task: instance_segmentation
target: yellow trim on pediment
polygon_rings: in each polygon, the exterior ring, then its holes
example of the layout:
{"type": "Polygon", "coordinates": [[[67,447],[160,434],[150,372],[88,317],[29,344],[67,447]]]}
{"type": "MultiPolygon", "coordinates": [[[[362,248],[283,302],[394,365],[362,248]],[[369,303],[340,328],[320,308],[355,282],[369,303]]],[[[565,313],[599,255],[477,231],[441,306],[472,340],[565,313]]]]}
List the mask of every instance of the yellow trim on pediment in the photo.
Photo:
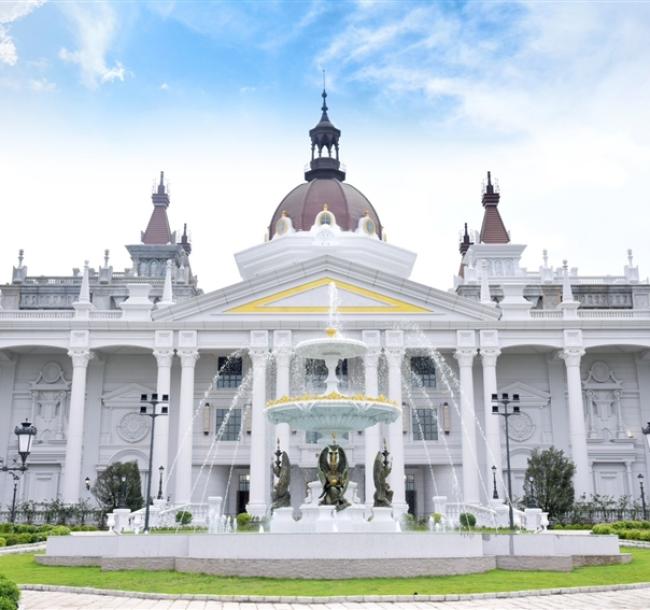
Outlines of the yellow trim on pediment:
{"type": "Polygon", "coordinates": [[[321,306],[277,306],[272,303],[321,287],[334,283],[338,290],[350,292],[373,300],[383,304],[375,306],[340,306],[337,312],[345,314],[429,313],[430,310],[348,283],[326,277],[279,292],[230,309],[225,313],[278,313],[301,314],[319,314],[328,313],[329,307],[325,305],[321,306]]]}

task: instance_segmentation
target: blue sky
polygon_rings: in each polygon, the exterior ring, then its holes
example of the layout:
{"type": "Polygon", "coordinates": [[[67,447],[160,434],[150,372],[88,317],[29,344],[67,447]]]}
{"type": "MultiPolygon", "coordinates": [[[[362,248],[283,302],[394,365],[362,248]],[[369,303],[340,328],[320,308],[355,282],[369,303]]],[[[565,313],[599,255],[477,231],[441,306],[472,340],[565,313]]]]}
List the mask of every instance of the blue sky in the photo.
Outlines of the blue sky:
{"type": "Polygon", "coordinates": [[[110,248],[117,268],[129,265],[123,244],[136,241],[150,214],[149,190],[158,170],[165,169],[172,188],[171,222],[176,228],[188,221],[195,244],[193,266],[206,290],[238,280],[231,254],[261,241],[270,216],[284,194],[299,182],[308,154],[307,131],[319,118],[321,69],[326,68],[331,118],[343,130],[342,151],[350,182],[365,192],[378,210],[391,242],[419,252],[414,279],[446,289],[457,266],[457,236],[463,222],[478,230],[481,221],[480,188],[486,169],[498,177],[502,191],[502,213],[515,242],[528,244],[524,262],[535,269],[546,247],[555,266],[565,258],[585,274],[621,273],[627,248],[633,248],[644,278],[650,268],[650,245],[647,237],[650,122],[650,4],[637,2],[388,2],[306,2],[0,2],[0,187],[4,225],[13,227],[0,245],[5,281],[18,248],[24,248],[30,273],[66,273],[87,258],[97,267],[105,248],[110,248]]]}

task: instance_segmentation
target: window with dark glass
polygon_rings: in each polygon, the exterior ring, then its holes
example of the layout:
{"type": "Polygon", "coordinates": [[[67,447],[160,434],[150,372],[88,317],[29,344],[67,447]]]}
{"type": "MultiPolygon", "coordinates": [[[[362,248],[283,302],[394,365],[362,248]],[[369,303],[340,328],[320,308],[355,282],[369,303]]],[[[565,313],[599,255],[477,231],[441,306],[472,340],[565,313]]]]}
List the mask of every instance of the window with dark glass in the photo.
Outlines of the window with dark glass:
{"type": "Polygon", "coordinates": [[[421,440],[430,441],[438,440],[437,410],[429,408],[412,409],[412,422],[413,440],[417,441],[421,440]]]}
{"type": "Polygon", "coordinates": [[[238,388],[242,381],[242,359],[238,358],[218,357],[218,365],[219,375],[217,381],[217,388],[238,388]]]}
{"type": "Polygon", "coordinates": [[[435,365],[431,357],[425,356],[415,356],[410,358],[410,365],[413,382],[416,387],[425,387],[432,388],[436,387],[436,372],[435,365]]]}
{"type": "MultiPolygon", "coordinates": [[[[316,444],[323,436],[323,434],[317,431],[305,431],[305,443],[310,444],[316,444]]],[[[345,440],[349,440],[349,434],[347,432],[336,436],[345,440]]]]}
{"type": "Polygon", "coordinates": [[[406,474],[405,477],[405,490],[408,491],[412,491],[416,489],[415,476],[416,475],[410,474],[406,474]]]}
{"type": "Polygon", "coordinates": [[[229,441],[235,441],[239,440],[241,429],[241,409],[232,409],[229,414],[229,409],[224,409],[218,408],[215,410],[216,418],[216,431],[217,434],[223,425],[223,433],[220,440],[229,441]]]}
{"type": "MultiPolygon", "coordinates": [[[[327,368],[323,360],[307,359],[305,364],[306,380],[305,378],[307,390],[311,392],[324,392],[326,388],[327,368]]],[[[346,358],[338,363],[336,370],[336,374],[344,389],[348,379],[348,363],[346,358]]]]}

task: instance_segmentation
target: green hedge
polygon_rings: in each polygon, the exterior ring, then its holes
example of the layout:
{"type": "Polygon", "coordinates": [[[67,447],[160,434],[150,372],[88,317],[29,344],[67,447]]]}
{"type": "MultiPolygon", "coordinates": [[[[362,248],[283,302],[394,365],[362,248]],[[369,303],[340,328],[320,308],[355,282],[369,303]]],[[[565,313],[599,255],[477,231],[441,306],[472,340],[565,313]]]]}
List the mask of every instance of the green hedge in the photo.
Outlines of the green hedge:
{"type": "Polygon", "coordinates": [[[43,525],[38,526],[34,525],[10,524],[0,524],[0,547],[35,543],[44,541],[50,536],[56,536],[69,535],[72,530],[65,526],[43,525]]]}
{"type": "Polygon", "coordinates": [[[20,596],[19,590],[15,584],[4,576],[0,575],[0,610],[15,610],[17,609],[20,596]]]}
{"type": "Polygon", "coordinates": [[[621,539],[646,541],[650,542],[650,521],[620,521],[611,523],[603,523],[595,525],[592,530],[594,534],[603,535],[612,534],[617,535],[621,539]]]}

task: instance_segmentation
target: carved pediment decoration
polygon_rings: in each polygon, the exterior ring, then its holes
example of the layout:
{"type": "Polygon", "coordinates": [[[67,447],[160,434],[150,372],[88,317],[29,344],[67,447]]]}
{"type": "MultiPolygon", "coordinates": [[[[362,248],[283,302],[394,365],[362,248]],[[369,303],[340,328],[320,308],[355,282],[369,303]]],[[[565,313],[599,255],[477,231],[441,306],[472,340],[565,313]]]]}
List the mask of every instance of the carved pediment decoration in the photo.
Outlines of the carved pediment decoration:
{"type": "Polygon", "coordinates": [[[627,436],[624,430],[621,407],[622,383],[618,380],[608,364],[603,361],[594,361],[591,366],[586,378],[583,382],[584,400],[589,441],[595,441],[626,440],[627,436]]]}
{"type": "Polygon", "coordinates": [[[39,432],[36,440],[37,444],[64,443],[68,418],[68,405],[70,382],[66,379],[61,365],[54,361],[45,363],[30,386],[32,398],[32,420],[39,432]]]}

